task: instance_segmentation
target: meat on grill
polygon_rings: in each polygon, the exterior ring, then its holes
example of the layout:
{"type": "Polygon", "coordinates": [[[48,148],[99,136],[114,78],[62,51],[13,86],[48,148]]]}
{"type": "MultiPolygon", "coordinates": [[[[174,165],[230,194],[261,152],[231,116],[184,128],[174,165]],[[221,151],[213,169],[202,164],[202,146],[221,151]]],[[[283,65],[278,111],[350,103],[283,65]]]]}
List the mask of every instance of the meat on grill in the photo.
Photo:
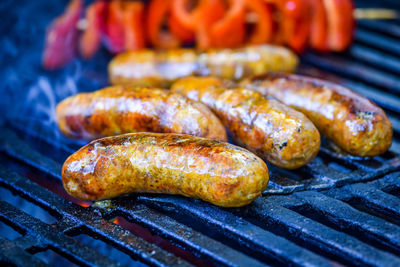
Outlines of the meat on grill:
{"type": "Polygon", "coordinates": [[[242,148],[226,143],[187,135],[171,134],[135,133],[100,139],[92,142],[70,156],[65,162],[62,169],[62,178],[64,186],[68,193],[77,198],[88,200],[108,199],[125,194],[137,192],[179,194],[204,200],[220,206],[229,207],[236,207],[246,205],[258,197],[267,186],[269,178],[267,166],[263,161],[252,153],[242,148]]]}
{"type": "Polygon", "coordinates": [[[148,88],[138,88],[118,86],[113,86],[91,93],[83,93],[67,98],[57,105],[57,116],[59,127],[62,133],[70,137],[91,140],[101,137],[125,133],[140,132],[181,133],[204,137],[216,140],[227,141],[225,129],[219,120],[205,105],[192,101],[181,95],[164,89],[148,88]]]}
{"type": "Polygon", "coordinates": [[[287,48],[268,45],[262,45],[260,46],[253,46],[237,49],[220,49],[210,50],[203,53],[199,53],[192,49],[179,49],[163,51],[146,50],[125,52],[118,55],[111,61],[108,67],[109,78],[112,84],[124,84],[140,86],[169,87],[176,79],[195,74],[198,75],[212,75],[224,78],[237,80],[248,76],[252,74],[259,74],[268,71],[278,71],[293,72],[298,63],[298,59],[296,55],[287,48]]]}
{"type": "Polygon", "coordinates": [[[233,138],[235,143],[246,148],[255,153],[263,159],[272,163],[277,166],[288,169],[294,169],[302,166],[308,163],[317,155],[320,145],[320,136],[318,131],[310,120],[301,113],[275,100],[265,98],[262,94],[252,90],[242,88],[228,89],[227,87],[235,87],[228,82],[218,78],[210,77],[188,77],[180,80],[173,84],[171,88],[174,92],[180,93],[195,101],[199,101],[209,106],[221,120],[233,138]]]}
{"type": "Polygon", "coordinates": [[[316,126],[321,133],[335,142],[340,148],[349,153],[358,156],[374,156],[382,154],[390,148],[392,141],[393,132],[391,123],[382,109],[366,98],[353,92],[345,87],[329,82],[313,78],[296,75],[277,73],[270,73],[255,76],[245,80],[240,85],[257,91],[265,95],[273,97],[286,104],[304,113],[316,126]]]}

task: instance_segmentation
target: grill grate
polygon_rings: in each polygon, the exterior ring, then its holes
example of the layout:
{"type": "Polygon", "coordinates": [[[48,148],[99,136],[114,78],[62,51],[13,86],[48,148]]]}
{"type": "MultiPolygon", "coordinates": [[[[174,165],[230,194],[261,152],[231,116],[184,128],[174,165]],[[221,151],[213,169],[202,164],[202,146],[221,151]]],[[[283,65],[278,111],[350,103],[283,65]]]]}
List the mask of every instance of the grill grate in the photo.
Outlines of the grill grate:
{"type": "MultiPolygon", "coordinates": [[[[247,207],[235,209],[222,209],[197,200],[176,196],[139,194],[93,205],[68,197],[61,187],[60,176],[62,161],[83,144],[63,138],[54,131],[54,124],[41,120],[10,119],[0,130],[0,187],[10,191],[40,207],[56,218],[56,223],[46,223],[23,211],[17,205],[0,200],[0,220],[22,235],[16,239],[10,240],[0,237],[0,263],[35,266],[45,266],[45,262],[38,257],[38,253],[50,250],[78,265],[93,266],[112,266],[122,264],[112,259],[109,254],[100,252],[75,237],[84,235],[100,240],[131,257],[130,265],[171,266],[205,265],[230,266],[292,265],[297,266],[400,266],[400,105],[400,27],[398,21],[359,21],[355,39],[355,43],[346,54],[325,55],[313,52],[303,55],[300,73],[328,79],[345,85],[373,100],[385,109],[393,124],[394,140],[391,150],[382,156],[366,159],[361,159],[342,155],[335,152],[326,141],[317,158],[305,167],[295,171],[287,171],[271,166],[271,183],[264,195],[247,207]],[[170,242],[177,249],[165,246],[132,231],[127,225],[114,223],[115,218],[120,218],[170,242]],[[179,254],[176,249],[186,251],[191,256],[179,254]]],[[[6,32],[16,24],[15,31],[21,31],[21,24],[11,11],[0,27],[0,32],[6,32]]],[[[21,80],[28,79],[44,74],[38,68],[30,73],[19,65],[21,80]]],[[[11,39],[2,43],[7,53],[6,59],[14,59],[15,53],[9,44],[11,39]]],[[[31,45],[38,40],[25,35],[17,37],[27,45],[31,45]]],[[[90,81],[90,88],[99,87],[100,82],[90,80],[98,72],[82,78],[90,81]]],[[[68,67],[66,72],[53,74],[51,79],[75,74],[68,67]]],[[[10,1],[0,2],[0,9],[12,6],[10,1]]],[[[22,65],[39,60],[28,58],[22,65]]],[[[394,6],[399,4],[395,1],[384,0],[394,6]]],[[[369,1],[360,1],[361,5],[368,6],[369,1]]],[[[8,88],[14,88],[15,84],[7,84],[8,88]]],[[[27,83],[16,84],[21,87],[25,87],[27,83]]],[[[31,12],[39,17],[44,14],[31,12]]],[[[13,78],[3,79],[10,83],[13,78]]],[[[6,74],[11,73],[7,65],[6,74]]]]}
{"type": "MultiPolygon", "coordinates": [[[[177,246],[215,264],[229,266],[240,265],[245,266],[266,263],[274,265],[287,264],[302,266],[308,264],[323,266],[340,263],[354,265],[395,266],[400,264],[400,258],[396,258],[400,249],[400,198],[390,193],[400,189],[400,172],[396,172],[374,181],[362,184],[353,184],[321,192],[309,191],[299,192],[286,196],[273,195],[257,199],[251,206],[237,209],[222,209],[200,201],[177,196],[139,195],[112,200],[104,209],[97,205],[87,208],[73,204],[20,175],[0,167],[0,185],[5,187],[40,206],[59,220],[53,225],[48,225],[24,213],[7,203],[0,202],[0,219],[24,235],[12,243],[30,253],[50,247],[75,263],[89,265],[112,265],[110,261],[89,248],[78,243],[68,236],[72,233],[83,233],[99,238],[149,265],[189,265],[189,263],[132,234],[109,221],[113,218],[120,216],[131,222],[141,225],[153,233],[170,240],[177,246]]],[[[12,156],[20,156],[24,164],[28,164],[39,172],[59,179],[61,164],[38,152],[7,129],[2,129],[2,133],[14,141],[6,140],[9,147],[2,145],[3,153],[12,156]],[[13,150],[16,146],[20,151],[13,150]]]]}

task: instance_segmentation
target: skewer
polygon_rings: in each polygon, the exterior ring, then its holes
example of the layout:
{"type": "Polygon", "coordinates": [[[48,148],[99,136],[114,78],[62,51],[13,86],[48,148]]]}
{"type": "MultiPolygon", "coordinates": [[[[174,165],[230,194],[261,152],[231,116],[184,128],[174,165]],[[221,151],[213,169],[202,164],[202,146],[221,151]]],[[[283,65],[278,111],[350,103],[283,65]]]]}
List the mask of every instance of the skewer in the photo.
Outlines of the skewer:
{"type": "Polygon", "coordinates": [[[359,20],[362,19],[376,20],[377,19],[395,19],[399,18],[399,13],[395,10],[390,9],[372,8],[356,8],[353,13],[355,19],[359,20]]]}

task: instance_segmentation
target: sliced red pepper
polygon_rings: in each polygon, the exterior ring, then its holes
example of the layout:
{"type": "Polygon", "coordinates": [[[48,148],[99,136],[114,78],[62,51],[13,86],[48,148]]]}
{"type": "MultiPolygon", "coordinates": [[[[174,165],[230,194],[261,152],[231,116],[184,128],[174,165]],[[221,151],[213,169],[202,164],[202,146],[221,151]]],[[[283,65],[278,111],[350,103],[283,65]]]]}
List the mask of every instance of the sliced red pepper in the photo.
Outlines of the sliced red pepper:
{"type": "Polygon", "coordinates": [[[82,0],[71,0],[63,14],[55,19],[50,25],[46,33],[45,46],[42,59],[42,64],[45,69],[56,69],[64,66],[74,58],[77,52],[78,30],[76,26],[81,15],[83,6],[82,0]]]}
{"type": "Polygon", "coordinates": [[[123,5],[124,20],[124,27],[125,31],[124,32],[125,50],[138,50],[144,48],[146,44],[145,39],[144,26],[143,28],[144,22],[144,4],[141,2],[129,2],[125,1],[123,5]]]}
{"type": "Polygon", "coordinates": [[[349,47],[352,42],[355,23],[353,15],[353,10],[354,6],[351,0],[324,0],[324,6],[327,11],[328,31],[328,37],[327,42],[330,50],[339,52],[344,50],[349,47]]]}
{"type": "Polygon", "coordinates": [[[322,51],[327,51],[328,47],[327,36],[327,17],[325,8],[322,0],[308,0],[311,7],[311,13],[312,11],[310,26],[310,44],[312,48],[322,51]]]}
{"type": "Polygon", "coordinates": [[[257,21],[255,24],[254,29],[249,38],[249,43],[253,44],[257,44],[268,43],[272,39],[273,27],[272,11],[269,5],[266,4],[264,0],[246,0],[246,10],[251,12],[257,15],[257,21]]]}
{"type": "Polygon", "coordinates": [[[168,26],[171,33],[182,42],[185,43],[190,43],[194,41],[195,39],[195,33],[193,29],[188,28],[184,25],[180,23],[180,22],[173,13],[171,13],[168,19],[168,26]]]}
{"type": "Polygon", "coordinates": [[[122,5],[122,1],[118,0],[114,0],[109,2],[106,21],[105,32],[105,44],[109,51],[113,53],[118,53],[123,52],[125,48],[124,31],[125,33],[124,26],[124,17],[122,5]]]}
{"type": "Polygon", "coordinates": [[[196,20],[194,16],[195,10],[195,1],[191,0],[173,0],[172,3],[171,12],[171,16],[173,16],[176,21],[186,29],[194,31],[196,26],[197,21],[196,20]]]}
{"type": "Polygon", "coordinates": [[[194,14],[195,18],[197,22],[196,27],[196,35],[197,47],[201,50],[208,49],[213,47],[213,37],[211,34],[211,26],[216,22],[220,20],[224,15],[226,10],[224,3],[220,0],[204,0],[200,2],[200,3],[194,14]]]}
{"type": "Polygon", "coordinates": [[[278,7],[280,14],[279,29],[280,27],[280,34],[283,34],[283,39],[285,43],[298,53],[300,53],[304,51],[307,45],[310,31],[310,18],[309,14],[310,8],[309,3],[305,0],[289,0],[285,1],[279,1],[278,7]]]}
{"type": "Polygon", "coordinates": [[[295,25],[293,35],[287,39],[287,41],[288,45],[295,51],[298,53],[301,53],[306,49],[308,41],[310,30],[309,16],[306,17],[295,21],[295,25]]]}
{"type": "Polygon", "coordinates": [[[151,0],[148,7],[148,11],[146,23],[148,37],[150,42],[154,47],[159,48],[163,48],[165,49],[179,47],[180,43],[178,39],[170,33],[163,30],[163,24],[170,10],[171,6],[171,0],[151,0]]]}
{"type": "Polygon", "coordinates": [[[211,35],[214,41],[214,47],[220,48],[229,47],[236,47],[244,43],[245,33],[245,0],[229,0],[230,6],[225,15],[221,20],[215,23],[212,27],[211,31],[211,35]]]}
{"type": "Polygon", "coordinates": [[[86,10],[86,15],[87,27],[83,33],[80,39],[80,52],[83,58],[87,59],[92,57],[96,53],[100,47],[101,41],[101,36],[104,29],[104,16],[107,5],[105,1],[97,1],[88,6],[86,10]]]}

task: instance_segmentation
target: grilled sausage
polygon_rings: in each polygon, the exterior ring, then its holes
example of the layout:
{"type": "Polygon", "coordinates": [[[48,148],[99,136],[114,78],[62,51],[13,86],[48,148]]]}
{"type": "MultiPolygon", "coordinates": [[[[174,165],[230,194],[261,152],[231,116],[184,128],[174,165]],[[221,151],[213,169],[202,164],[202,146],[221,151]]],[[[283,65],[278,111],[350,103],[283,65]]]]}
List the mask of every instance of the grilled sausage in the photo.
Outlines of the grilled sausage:
{"type": "Polygon", "coordinates": [[[91,140],[96,138],[124,133],[139,132],[180,133],[204,137],[211,139],[225,141],[227,140],[225,129],[217,117],[203,104],[191,101],[185,97],[165,89],[125,87],[121,86],[113,86],[91,93],[82,93],[63,100],[57,107],[57,119],[62,133],[70,137],[91,140]]]}
{"type": "Polygon", "coordinates": [[[134,85],[138,86],[169,87],[176,79],[190,75],[212,75],[230,79],[240,79],[253,74],[263,73],[267,71],[283,71],[292,72],[296,67],[298,63],[297,56],[288,49],[281,47],[266,45],[235,49],[230,49],[212,50],[202,53],[197,53],[192,49],[180,49],[158,52],[151,50],[132,51],[119,54],[111,61],[108,68],[109,78],[112,84],[134,85]]]}
{"type": "Polygon", "coordinates": [[[173,84],[171,89],[184,95],[191,99],[202,102],[207,105],[216,113],[230,133],[236,144],[244,147],[255,153],[262,158],[272,163],[277,166],[288,169],[294,169],[303,166],[314,158],[318,152],[320,144],[320,138],[319,133],[310,120],[306,118],[303,114],[288,107],[275,100],[270,100],[264,97],[260,93],[250,90],[241,88],[229,89],[223,86],[234,87],[233,85],[218,78],[206,77],[188,77],[180,80],[173,84]]]}
{"type": "Polygon", "coordinates": [[[62,181],[67,192],[73,196],[81,199],[90,200],[108,199],[125,194],[137,192],[179,194],[204,200],[223,207],[236,207],[246,205],[260,195],[267,186],[269,177],[266,164],[259,158],[252,153],[242,148],[230,144],[187,135],[172,134],[135,133],[95,140],[70,156],[65,162],[62,169],[62,181]]]}
{"type": "Polygon", "coordinates": [[[388,150],[391,145],[393,132],[391,123],[382,109],[377,106],[371,101],[361,96],[342,86],[317,79],[295,75],[279,74],[266,74],[252,77],[242,82],[243,86],[256,90],[265,95],[271,96],[290,106],[304,113],[314,123],[321,133],[335,142],[340,148],[349,153],[358,156],[373,156],[381,154],[388,150]]]}

